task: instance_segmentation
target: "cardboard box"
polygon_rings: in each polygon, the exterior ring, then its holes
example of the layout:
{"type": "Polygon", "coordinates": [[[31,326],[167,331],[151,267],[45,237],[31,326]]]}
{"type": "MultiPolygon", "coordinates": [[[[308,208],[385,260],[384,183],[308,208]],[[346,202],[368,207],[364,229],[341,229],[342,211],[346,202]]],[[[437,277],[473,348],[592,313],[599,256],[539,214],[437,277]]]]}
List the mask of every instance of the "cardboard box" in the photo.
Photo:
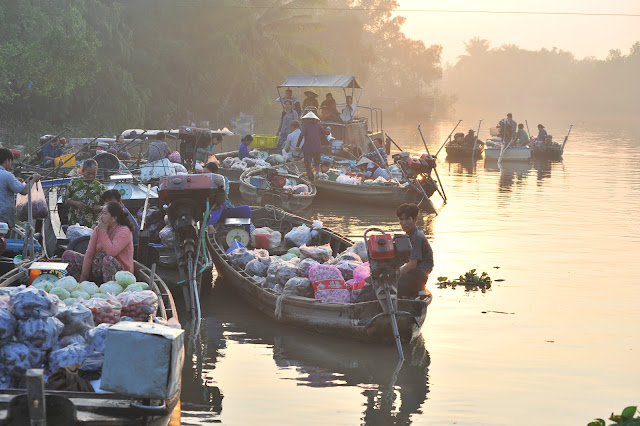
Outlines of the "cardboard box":
{"type": "Polygon", "coordinates": [[[106,345],[101,383],[101,389],[117,393],[141,398],[160,399],[167,399],[180,390],[181,375],[184,358],[184,334],[183,330],[146,322],[120,322],[110,327],[107,332],[106,345]]]}

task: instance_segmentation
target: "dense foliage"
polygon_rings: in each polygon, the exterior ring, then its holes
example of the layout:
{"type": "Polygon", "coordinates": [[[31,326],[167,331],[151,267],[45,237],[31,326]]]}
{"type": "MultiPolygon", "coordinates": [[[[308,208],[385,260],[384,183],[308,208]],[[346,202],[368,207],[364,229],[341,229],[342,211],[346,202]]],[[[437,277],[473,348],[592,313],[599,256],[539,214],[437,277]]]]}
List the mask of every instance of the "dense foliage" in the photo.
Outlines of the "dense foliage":
{"type": "Polygon", "coordinates": [[[279,112],[274,106],[275,87],[291,73],[323,73],[354,74],[369,93],[399,96],[432,91],[432,85],[441,75],[439,46],[426,47],[422,42],[409,39],[402,32],[403,17],[391,17],[390,11],[398,6],[395,0],[277,0],[130,0],[126,2],[91,0],[53,0],[46,2],[23,0],[0,0],[1,34],[0,45],[0,109],[3,118],[0,124],[0,140],[10,143],[24,143],[45,132],[55,132],[65,125],[72,127],[72,133],[87,136],[99,133],[112,134],[128,127],[163,128],[192,121],[209,120],[212,126],[228,126],[231,119],[241,111],[255,115],[260,119],[277,120],[279,112]],[[346,6],[364,9],[356,12],[345,10],[346,6]]]}
{"type": "MultiPolygon", "coordinates": [[[[640,417],[634,417],[638,411],[637,406],[629,406],[624,409],[620,415],[612,413],[608,420],[613,421],[615,425],[625,425],[629,426],[636,425],[640,425],[640,417]]],[[[604,419],[599,418],[587,424],[587,426],[605,426],[606,424],[604,419]]]]}

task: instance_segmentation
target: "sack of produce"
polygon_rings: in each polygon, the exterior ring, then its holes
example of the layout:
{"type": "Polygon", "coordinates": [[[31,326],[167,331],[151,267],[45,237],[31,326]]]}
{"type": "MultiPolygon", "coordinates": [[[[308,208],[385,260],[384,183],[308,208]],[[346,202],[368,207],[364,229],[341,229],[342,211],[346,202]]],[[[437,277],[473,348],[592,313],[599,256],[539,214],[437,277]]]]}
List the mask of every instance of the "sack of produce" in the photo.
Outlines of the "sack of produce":
{"type": "Polygon", "coordinates": [[[95,352],[104,353],[106,346],[107,331],[111,324],[103,323],[96,326],[95,328],[88,331],[85,336],[87,342],[89,346],[89,352],[95,352]]]}
{"type": "Polygon", "coordinates": [[[62,322],[56,318],[51,317],[45,318],[30,318],[23,320],[19,320],[17,326],[16,337],[18,341],[32,347],[44,350],[51,349],[57,341],[64,326],[62,322]]]}
{"type": "Polygon", "coordinates": [[[356,300],[365,288],[365,287],[371,285],[363,280],[358,280],[354,278],[346,282],[348,288],[350,292],[350,302],[355,304],[356,300]]]}
{"type": "Polygon", "coordinates": [[[103,323],[114,324],[119,321],[121,314],[121,305],[115,297],[109,294],[104,296],[107,298],[101,298],[93,297],[89,300],[85,300],[78,302],[91,310],[93,317],[94,323],[96,326],[103,323]]]}
{"type": "Polygon", "coordinates": [[[344,279],[348,281],[352,279],[354,270],[360,265],[362,264],[362,262],[354,261],[340,260],[333,264],[340,270],[342,274],[344,279]]]}
{"type": "Polygon", "coordinates": [[[121,314],[129,317],[136,321],[148,322],[150,316],[156,313],[158,306],[158,298],[155,292],[149,290],[145,290],[140,292],[133,292],[127,291],[122,293],[118,296],[118,300],[122,306],[121,310],[121,314]]]}
{"type": "Polygon", "coordinates": [[[346,252],[349,252],[357,254],[360,258],[361,261],[364,262],[368,261],[367,247],[364,241],[359,241],[352,246],[347,249],[346,252]]]}
{"type": "Polygon", "coordinates": [[[304,245],[300,247],[301,255],[302,259],[311,258],[319,262],[325,262],[331,258],[333,250],[329,244],[318,246],[308,246],[304,245]]]}
{"type": "MultiPolygon", "coordinates": [[[[44,219],[48,217],[49,212],[45,196],[41,183],[39,181],[32,184],[31,189],[32,215],[33,219],[44,219]]],[[[17,194],[16,201],[16,218],[20,221],[24,222],[28,221],[28,195],[17,194]]]]}
{"type": "Polygon", "coordinates": [[[1,346],[9,342],[13,338],[17,324],[17,320],[11,313],[8,309],[0,309],[0,346],[1,346]]]}
{"type": "Polygon", "coordinates": [[[285,242],[290,245],[298,247],[305,245],[309,243],[311,239],[311,228],[303,224],[297,227],[295,227],[289,232],[285,236],[285,242]]]}
{"type": "Polygon", "coordinates": [[[74,334],[62,337],[61,337],[52,349],[55,350],[60,349],[73,344],[87,344],[86,340],[83,334],[74,334]]]}
{"type": "Polygon", "coordinates": [[[282,240],[282,234],[268,227],[263,227],[261,228],[256,228],[251,235],[251,242],[252,246],[257,248],[269,250],[279,246],[282,240]]]}
{"type": "Polygon", "coordinates": [[[231,168],[234,162],[234,158],[230,157],[226,157],[222,162],[221,166],[224,168],[231,168]]]}
{"type": "Polygon", "coordinates": [[[10,297],[11,301],[13,315],[19,319],[51,317],[57,313],[59,308],[65,306],[57,296],[48,294],[43,290],[31,287],[25,288],[17,288],[12,292],[10,297]]]}
{"type": "Polygon", "coordinates": [[[55,317],[61,321],[64,325],[64,327],[60,335],[62,337],[80,333],[82,334],[91,329],[94,328],[93,316],[91,310],[82,304],[73,304],[75,305],[67,306],[59,310],[55,317]]]}
{"type": "Polygon", "coordinates": [[[84,359],[88,353],[88,346],[85,344],[79,344],[75,343],[53,351],[50,353],[48,358],[49,368],[52,373],[60,368],[72,364],[84,362],[84,359]]]}
{"type": "Polygon", "coordinates": [[[262,277],[266,277],[267,273],[268,265],[264,263],[259,259],[254,259],[247,263],[245,270],[246,273],[252,276],[256,275],[262,277]]]}
{"type": "Polygon", "coordinates": [[[308,278],[309,274],[309,268],[313,265],[319,264],[319,262],[311,258],[308,258],[301,260],[298,265],[298,276],[305,278],[308,278]]]}
{"type": "Polygon", "coordinates": [[[276,271],[275,276],[277,284],[284,286],[287,282],[290,279],[297,276],[297,267],[294,263],[286,261],[282,261],[279,265],[276,271]]]}
{"type": "Polygon", "coordinates": [[[346,261],[362,263],[362,261],[359,255],[353,252],[345,251],[339,254],[338,254],[336,258],[336,262],[346,261]]]}
{"type": "Polygon", "coordinates": [[[310,298],[314,298],[314,292],[313,287],[311,282],[308,278],[300,277],[291,277],[286,283],[284,287],[284,293],[289,295],[293,295],[310,298]]]}
{"type": "Polygon", "coordinates": [[[6,294],[8,295],[0,295],[0,309],[5,309],[10,310],[11,308],[11,306],[10,295],[6,294]]]}
{"type": "Polygon", "coordinates": [[[68,227],[66,233],[67,238],[68,238],[70,243],[80,237],[87,236],[91,236],[93,232],[93,229],[77,224],[75,224],[68,227]]]}
{"type": "Polygon", "coordinates": [[[309,278],[313,285],[315,295],[315,299],[327,302],[349,303],[350,299],[350,292],[346,285],[341,273],[335,265],[328,265],[318,264],[310,267],[309,272],[309,278]]]}
{"type": "Polygon", "coordinates": [[[23,343],[12,342],[0,347],[0,358],[8,375],[18,378],[22,378],[28,369],[32,367],[30,360],[30,348],[23,343]]]}
{"type": "Polygon", "coordinates": [[[175,235],[173,229],[170,225],[166,225],[159,233],[159,236],[164,247],[174,247],[175,243],[175,235]]]}
{"type": "Polygon", "coordinates": [[[250,261],[256,258],[255,254],[253,252],[241,247],[242,248],[235,249],[228,254],[232,265],[237,269],[241,269],[243,270],[250,261]]]}
{"type": "Polygon", "coordinates": [[[251,277],[257,282],[257,283],[260,287],[264,287],[266,281],[266,277],[263,277],[255,275],[251,277]]]}
{"type": "Polygon", "coordinates": [[[353,279],[358,281],[362,281],[369,277],[370,275],[370,266],[369,262],[366,262],[359,265],[354,269],[353,274],[353,279]]]}
{"type": "Polygon", "coordinates": [[[309,193],[310,191],[309,187],[305,184],[297,184],[299,185],[294,185],[292,189],[292,194],[298,194],[309,193]]]}
{"type": "Polygon", "coordinates": [[[274,288],[277,283],[276,273],[281,263],[285,262],[278,258],[273,258],[267,270],[267,276],[265,281],[264,281],[262,286],[265,288],[274,288]]]}

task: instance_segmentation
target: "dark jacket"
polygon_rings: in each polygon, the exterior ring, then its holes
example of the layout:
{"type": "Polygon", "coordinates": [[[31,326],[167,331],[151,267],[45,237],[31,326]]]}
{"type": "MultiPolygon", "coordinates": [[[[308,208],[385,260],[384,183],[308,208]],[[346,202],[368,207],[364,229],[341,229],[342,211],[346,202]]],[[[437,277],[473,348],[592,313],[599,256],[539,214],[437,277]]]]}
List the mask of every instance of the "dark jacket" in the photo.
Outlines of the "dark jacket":
{"type": "Polygon", "coordinates": [[[302,128],[296,147],[299,147],[304,137],[305,142],[303,148],[302,147],[304,153],[316,153],[321,152],[321,138],[325,138],[325,135],[330,135],[330,129],[324,127],[316,121],[306,123],[302,128]]]}

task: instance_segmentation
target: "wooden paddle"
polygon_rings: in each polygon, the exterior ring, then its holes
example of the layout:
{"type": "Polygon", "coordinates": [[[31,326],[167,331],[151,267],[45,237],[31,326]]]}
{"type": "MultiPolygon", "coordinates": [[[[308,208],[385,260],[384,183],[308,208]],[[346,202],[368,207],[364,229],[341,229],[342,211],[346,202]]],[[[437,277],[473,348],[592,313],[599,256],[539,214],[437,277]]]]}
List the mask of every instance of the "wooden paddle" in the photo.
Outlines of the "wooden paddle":
{"type": "MultiPolygon", "coordinates": [[[[441,193],[439,188],[438,191],[442,197],[446,204],[447,198],[443,188],[442,183],[437,170],[436,164],[434,158],[434,165],[433,169],[435,173],[438,180],[439,186],[442,190],[441,193]]],[[[423,135],[421,131],[421,127],[422,126],[418,125],[418,129],[422,140],[428,155],[431,156],[427,145],[423,135]]],[[[454,130],[455,132],[455,127],[454,130]]]]}
{"type": "Polygon", "coordinates": [[[472,154],[471,160],[472,158],[472,162],[474,161],[476,145],[477,145],[479,132],[481,125],[481,124],[483,120],[481,118],[479,121],[478,129],[474,139],[474,142],[472,154]]]}
{"type": "Polygon", "coordinates": [[[450,139],[452,135],[455,131],[459,125],[462,121],[463,120],[459,120],[458,122],[447,138],[446,137],[445,141],[441,146],[436,153],[434,157],[438,157],[437,156],[441,150],[447,143],[450,139]]]}

